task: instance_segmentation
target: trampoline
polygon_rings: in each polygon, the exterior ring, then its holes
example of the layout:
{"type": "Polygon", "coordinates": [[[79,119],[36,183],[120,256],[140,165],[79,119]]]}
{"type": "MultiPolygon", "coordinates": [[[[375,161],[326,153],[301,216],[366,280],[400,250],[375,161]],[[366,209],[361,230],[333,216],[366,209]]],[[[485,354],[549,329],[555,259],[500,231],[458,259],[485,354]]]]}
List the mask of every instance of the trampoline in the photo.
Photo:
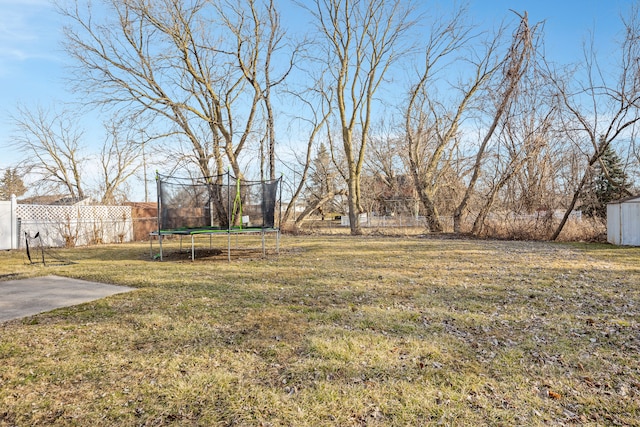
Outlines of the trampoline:
{"type": "Polygon", "coordinates": [[[153,245],[154,237],[159,242],[159,259],[163,260],[163,239],[169,236],[179,236],[181,251],[183,246],[182,239],[190,236],[191,250],[191,260],[195,260],[196,251],[195,246],[196,237],[208,236],[211,249],[213,236],[227,236],[227,259],[231,261],[231,235],[252,234],[261,234],[262,252],[266,256],[266,248],[265,235],[275,234],[275,251],[279,254],[280,228],[278,222],[281,212],[276,215],[276,209],[281,207],[281,178],[268,181],[253,181],[237,179],[228,172],[218,176],[198,178],[182,178],[156,174],[158,206],[158,229],[151,233],[150,245],[151,257],[154,257],[153,245]]]}

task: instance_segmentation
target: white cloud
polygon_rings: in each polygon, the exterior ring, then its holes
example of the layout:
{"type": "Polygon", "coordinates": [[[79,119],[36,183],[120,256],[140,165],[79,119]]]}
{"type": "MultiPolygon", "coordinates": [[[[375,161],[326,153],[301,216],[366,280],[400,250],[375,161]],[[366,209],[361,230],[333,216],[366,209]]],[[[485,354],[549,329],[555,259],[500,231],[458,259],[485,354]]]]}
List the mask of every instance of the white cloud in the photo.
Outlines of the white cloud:
{"type": "Polygon", "coordinates": [[[24,40],[31,40],[35,38],[33,31],[29,29],[25,19],[26,18],[25,14],[15,11],[6,11],[0,15],[0,39],[4,43],[13,43],[24,40]]]}
{"type": "Polygon", "coordinates": [[[0,6],[2,10],[0,14],[0,68],[6,72],[19,62],[35,58],[40,59],[55,60],[60,28],[59,19],[50,2],[46,0],[0,0],[0,6]]]}
{"type": "Polygon", "coordinates": [[[18,49],[12,49],[0,48],[0,58],[2,58],[15,59],[20,61],[28,59],[30,56],[28,53],[22,50],[18,49]]]}
{"type": "Polygon", "coordinates": [[[59,17],[50,3],[37,0],[32,0],[25,3],[16,3],[5,0],[0,0],[0,5],[2,8],[2,13],[0,13],[0,38],[5,42],[14,43],[18,42],[40,40],[47,41],[47,37],[51,37],[51,30],[58,27],[59,17]]]}

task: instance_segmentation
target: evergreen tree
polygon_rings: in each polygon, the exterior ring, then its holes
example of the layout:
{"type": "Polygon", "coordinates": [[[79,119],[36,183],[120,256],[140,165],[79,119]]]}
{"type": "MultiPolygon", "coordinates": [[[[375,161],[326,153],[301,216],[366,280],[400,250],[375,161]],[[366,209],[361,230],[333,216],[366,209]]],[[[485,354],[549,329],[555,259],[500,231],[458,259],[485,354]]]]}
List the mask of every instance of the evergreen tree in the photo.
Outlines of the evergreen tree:
{"type": "Polygon", "coordinates": [[[307,188],[307,195],[306,199],[308,208],[316,209],[323,217],[325,213],[336,209],[333,198],[336,194],[336,183],[335,183],[337,172],[333,164],[330,153],[324,144],[321,144],[318,151],[316,158],[312,160],[312,170],[310,176],[310,184],[307,188]]]}
{"type": "Polygon", "coordinates": [[[22,179],[22,178],[18,172],[17,168],[7,168],[4,172],[2,179],[0,181],[0,200],[10,200],[11,195],[14,194],[19,197],[26,193],[27,190],[22,179]]]}
{"type": "Polygon", "coordinates": [[[624,168],[623,162],[612,147],[609,145],[603,154],[599,162],[595,164],[593,177],[591,181],[591,185],[587,188],[584,196],[583,213],[589,216],[605,219],[606,217],[607,204],[612,201],[627,197],[631,195],[630,189],[632,185],[624,168]]]}
{"type": "MultiPolygon", "coordinates": [[[[321,144],[318,151],[317,156],[312,162],[312,171],[310,177],[311,184],[308,188],[309,192],[307,199],[309,205],[317,205],[318,202],[325,197],[327,193],[331,190],[331,181],[329,172],[331,164],[331,160],[328,152],[324,144],[321,144]]],[[[323,211],[322,206],[318,206],[318,210],[322,215],[323,211]]]]}

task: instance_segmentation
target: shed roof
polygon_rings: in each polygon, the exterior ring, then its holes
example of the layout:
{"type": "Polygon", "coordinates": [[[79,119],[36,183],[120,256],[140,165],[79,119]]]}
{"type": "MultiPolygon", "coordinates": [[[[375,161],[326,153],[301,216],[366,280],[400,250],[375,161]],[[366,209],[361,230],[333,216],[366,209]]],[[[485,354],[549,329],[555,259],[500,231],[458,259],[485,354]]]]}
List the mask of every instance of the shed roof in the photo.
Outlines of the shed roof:
{"type": "Polygon", "coordinates": [[[640,195],[635,195],[637,196],[632,196],[624,198],[609,202],[608,204],[614,204],[633,203],[640,203],[640,195]]]}

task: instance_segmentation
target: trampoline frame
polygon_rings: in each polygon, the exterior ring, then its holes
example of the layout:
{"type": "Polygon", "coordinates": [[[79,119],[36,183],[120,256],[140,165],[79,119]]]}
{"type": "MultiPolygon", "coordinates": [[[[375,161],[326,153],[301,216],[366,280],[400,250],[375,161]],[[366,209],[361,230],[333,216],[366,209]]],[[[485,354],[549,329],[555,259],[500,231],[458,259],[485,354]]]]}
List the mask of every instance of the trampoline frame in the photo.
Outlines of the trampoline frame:
{"type": "MultiPolygon", "coordinates": [[[[182,250],[182,241],[185,236],[190,236],[191,240],[191,260],[195,261],[195,236],[209,236],[210,244],[209,244],[212,249],[212,237],[215,235],[222,235],[227,234],[227,258],[229,263],[231,260],[231,236],[245,234],[261,234],[261,239],[263,256],[266,256],[266,234],[275,233],[276,237],[276,253],[279,254],[280,242],[280,227],[276,225],[276,221],[274,217],[274,227],[254,227],[232,226],[233,218],[235,214],[235,205],[238,199],[242,180],[235,179],[237,188],[234,202],[234,208],[230,210],[230,196],[231,192],[227,191],[228,198],[227,205],[227,224],[229,224],[228,228],[216,227],[202,227],[167,229],[162,229],[162,217],[161,182],[160,175],[156,171],[158,210],[158,229],[150,233],[150,255],[153,259],[153,241],[155,237],[158,241],[159,247],[159,258],[161,262],[164,256],[163,251],[163,239],[167,236],[180,236],[180,250],[182,250]]],[[[282,178],[276,180],[277,182],[277,196],[276,200],[279,209],[278,222],[282,214],[281,192],[282,178]]],[[[230,173],[228,171],[225,175],[227,176],[226,185],[228,190],[231,185],[230,173]]],[[[240,207],[240,217],[242,214],[242,207],[240,207]]],[[[204,179],[209,182],[210,177],[204,179]]],[[[260,181],[260,183],[264,183],[268,181],[260,181]]],[[[264,201],[264,193],[262,197],[264,201]]]]}

